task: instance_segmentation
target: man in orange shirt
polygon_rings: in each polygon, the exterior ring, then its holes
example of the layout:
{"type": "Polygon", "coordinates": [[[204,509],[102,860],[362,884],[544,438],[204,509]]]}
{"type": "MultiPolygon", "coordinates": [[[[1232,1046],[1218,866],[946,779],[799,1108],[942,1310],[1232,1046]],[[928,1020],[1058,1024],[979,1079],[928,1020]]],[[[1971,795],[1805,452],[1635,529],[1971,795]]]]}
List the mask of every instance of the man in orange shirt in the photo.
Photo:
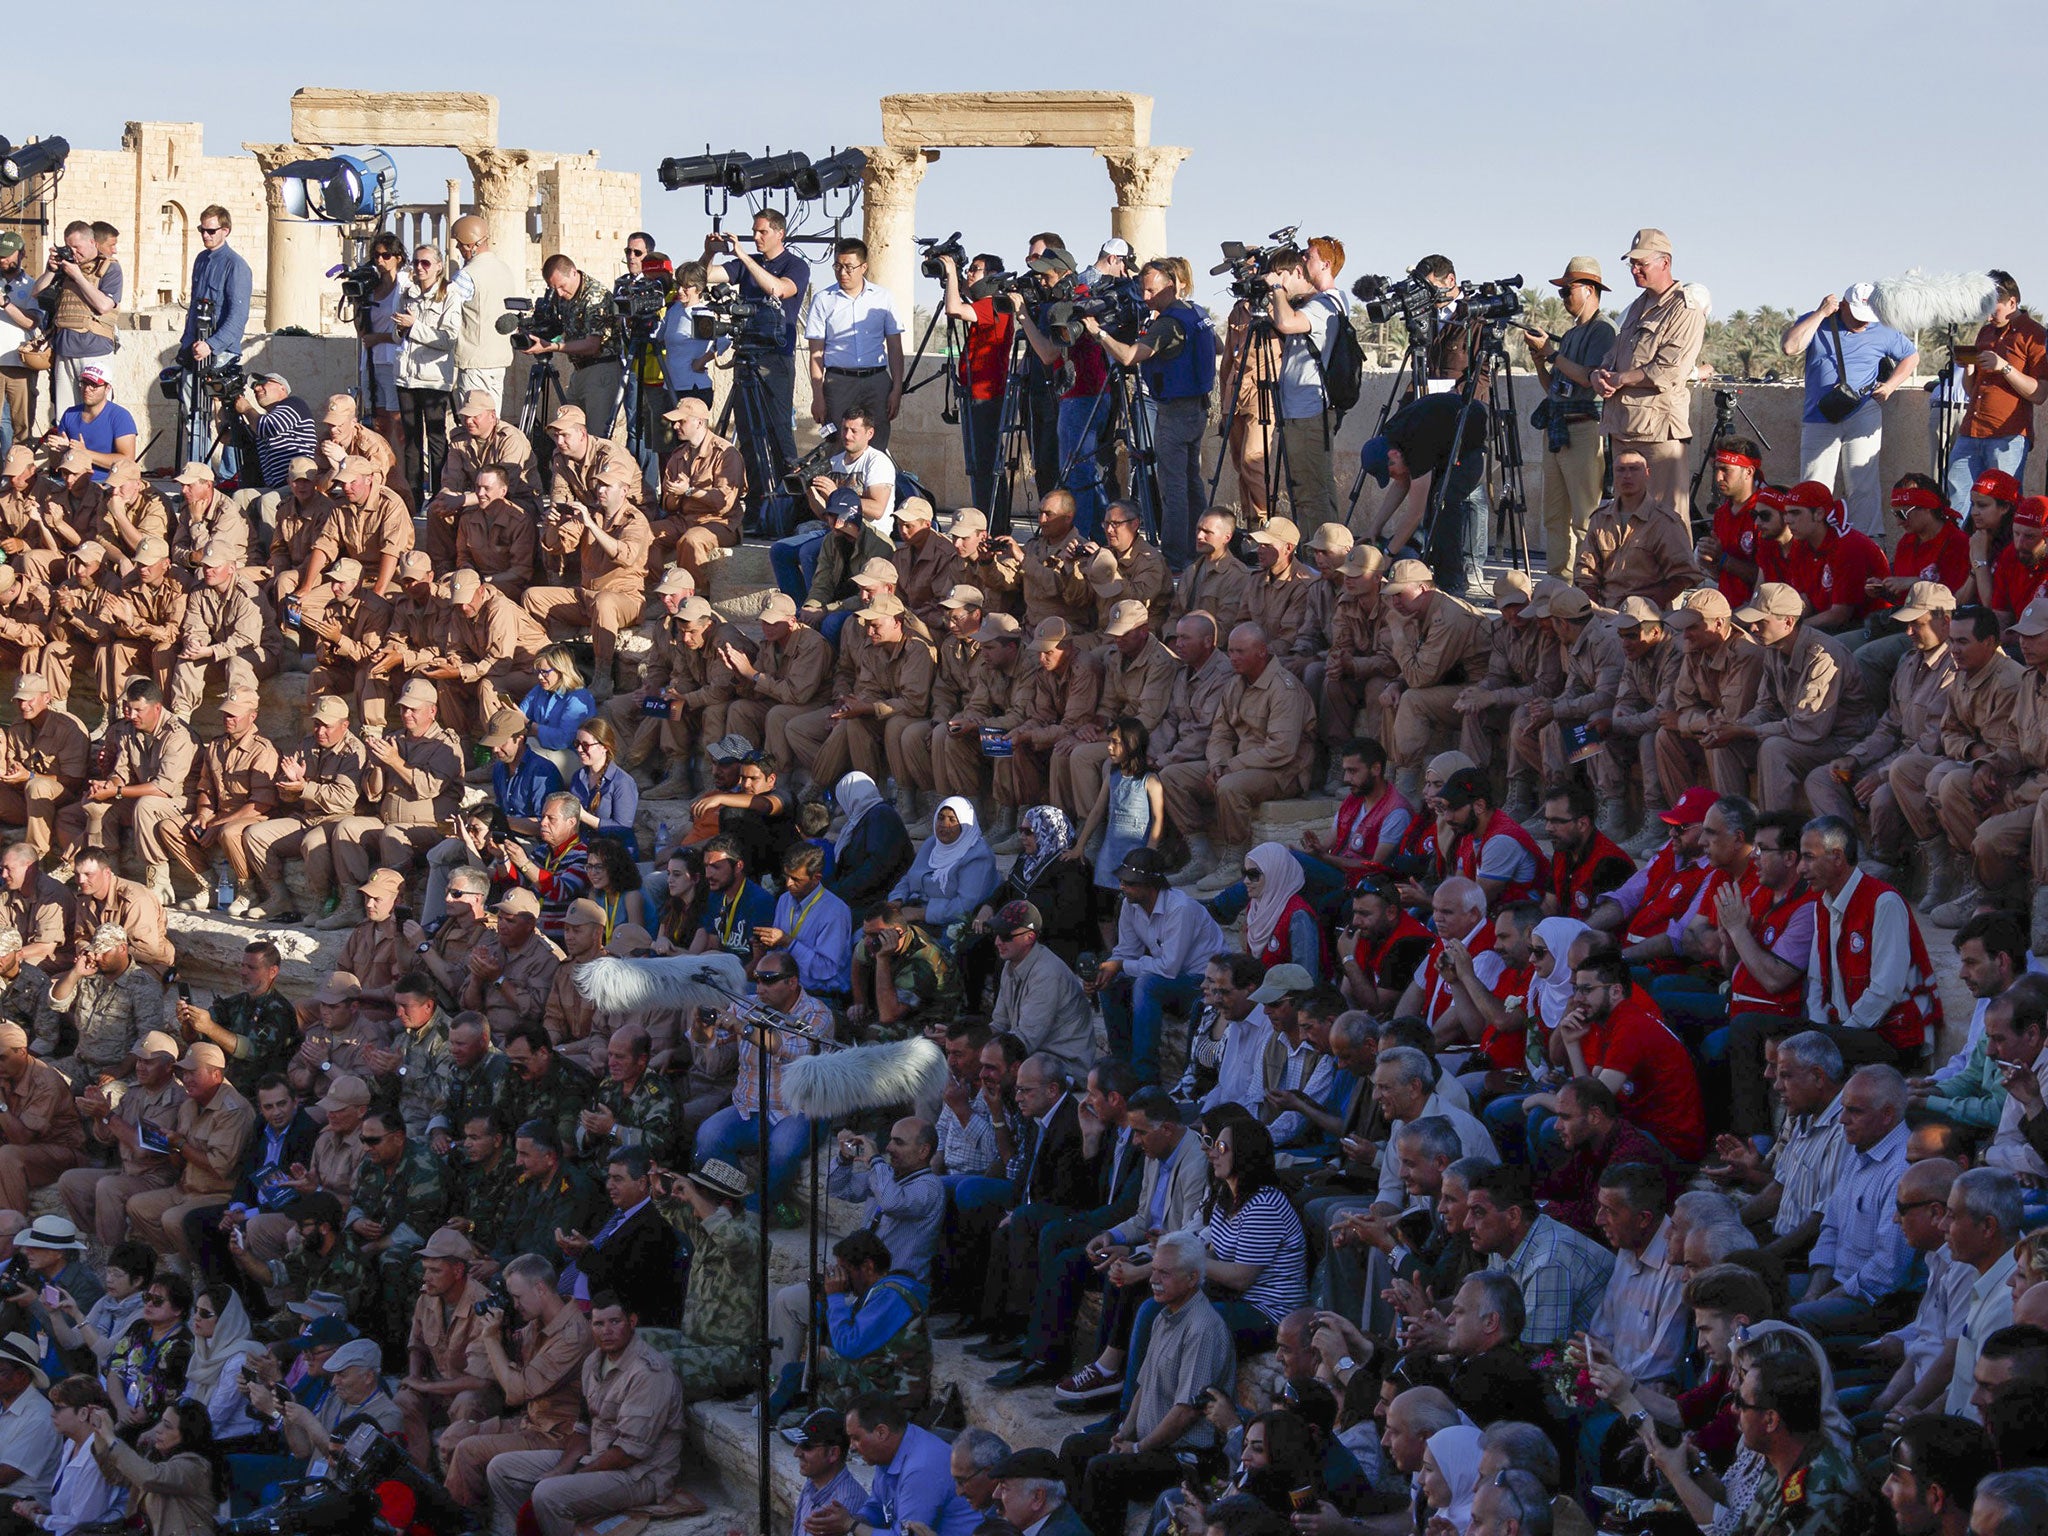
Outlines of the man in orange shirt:
{"type": "Polygon", "coordinates": [[[1984,470],[1996,468],[2021,478],[2032,436],[2034,409],[2048,375],[2048,331],[2021,311],[2019,287],[2009,273],[1993,268],[1989,274],[1997,286],[1991,316],[1975,338],[1976,361],[1969,367],[1968,410],[1953,446],[1946,473],[1946,488],[1951,505],[1960,513],[1968,512],[1971,485],[1984,470]]]}

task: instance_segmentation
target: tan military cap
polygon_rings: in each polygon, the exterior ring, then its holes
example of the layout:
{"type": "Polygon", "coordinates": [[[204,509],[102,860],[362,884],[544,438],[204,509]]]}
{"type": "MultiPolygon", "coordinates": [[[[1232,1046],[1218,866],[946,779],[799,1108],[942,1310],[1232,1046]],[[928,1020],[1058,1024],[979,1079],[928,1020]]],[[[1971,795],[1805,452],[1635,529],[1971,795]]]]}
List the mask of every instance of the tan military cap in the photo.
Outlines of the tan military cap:
{"type": "Polygon", "coordinates": [[[569,428],[587,428],[587,418],[583,408],[573,405],[562,405],[547,424],[546,430],[553,432],[569,428]]]}
{"type": "Polygon", "coordinates": [[[168,543],[158,535],[146,535],[139,541],[135,554],[136,562],[145,566],[169,559],[171,553],[168,543]]]}
{"type": "Polygon", "coordinates": [[[795,600],[785,593],[777,591],[770,594],[764,603],[760,613],[761,622],[791,623],[797,619],[799,611],[795,600]]]}
{"type": "Polygon", "coordinates": [[[1125,599],[1115,603],[1101,632],[1110,638],[1128,634],[1150,622],[1150,614],[1145,604],[1134,599],[1125,599]]]}
{"type": "Polygon", "coordinates": [[[1767,616],[1798,618],[1804,615],[1806,607],[1805,601],[1797,589],[1787,583],[1765,582],[1757,587],[1744,607],[1735,612],[1734,617],[1745,623],[1753,623],[1767,616]]]}
{"type": "Polygon", "coordinates": [[[985,595],[980,588],[966,584],[955,584],[941,603],[942,607],[957,610],[969,607],[985,607],[986,603],[985,595]]]}
{"type": "Polygon", "coordinates": [[[1007,612],[998,611],[987,613],[975,635],[976,640],[983,642],[1021,639],[1021,625],[1015,616],[1007,612]]]}
{"type": "Polygon", "coordinates": [[[328,724],[347,723],[350,719],[350,708],[346,700],[334,694],[323,694],[312,704],[311,715],[317,721],[328,724]]]}
{"type": "Polygon", "coordinates": [[[361,563],[353,557],[343,556],[330,564],[323,570],[323,579],[344,584],[360,581],[364,574],[361,563]]]}
{"type": "Polygon", "coordinates": [[[950,536],[962,536],[973,533],[984,533],[989,530],[986,515],[977,508],[962,508],[954,514],[946,526],[946,533],[950,536]]]}
{"type": "Polygon", "coordinates": [[[1356,540],[1350,529],[1342,523],[1326,522],[1317,527],[1309,542],[1310,550],[1329,552],[1347,552],[1354,547],[1356,540]]]}
{"type": "Polygon", "coordinates": [[[1254,531],[1249,535],[1255,543],[1298,547],[1301,541],[1298,525],[1288,517],[1277,517],[1269,520],[1263,528],[1254,531]]]}
{"type": "Polygon", "coordinates": [[[438,700],[438,694],[434,684],[424,679],[416,678],[406,683],[399,697],[399,704],[404,707],[423,707],[436,704],[438,700]]]}
{"type": "Polygon", "coordinates": [[[934,510],[930,502],[922,497],[913,496],[905,499],[895,510],[895,516],[898,523],[911,523],[930,524],[934,518],[934,510]]]}
{"type": "Polygon", "coordinates": [[[1912,622],[1936,611],[1953,612],[1957,606],[1954,592],[1940,581],[1916,581],[1912,585],[1903,604],[1891,616],[1902,623],[1912,622]]]}
{"type": "Polygon", "coordinates": [[[189,461],[175,478],[175,482],[181,484],[191,484],[200,482],[213,483],[215,476],[210,467],[199,461],[189,461]]]}
{"type": "Polygon", "coordinates": [[[669,569],[663,576],[656,590],[659,595],[692,594],[696,589],[694,577],[689,570],[681,566],[676,566],[669,569]]]}
{"type": "Polygon", "coordinates": [[[1518,570],[1508,570],[1496,579],[1493,588],[1493,596],[1496,607],[1503,610],[1510,606],[1528,604],[1532,595],[1532,584],[1528,574],[1518,570]]]}
{"type": "Polygon", "coordinates": [[[866,606],[859,610],[855,617],[864,620],[902,616],[908,611],[894,592],[877,592],[870,598],[866,606]]]}
{"type": "Polygon", "coordinates": [[[878,557],[873,557],[866,561],[853,578],[854,585],[865,588],[895,587],[899,579],[899,573],[891,561],[878,557]]]}
{"type": "Polygon", "coordinates": [[[488,413],[494,413],[498,407],[498,402],[486,392],[479,390],[470,390],[463,398],[457,410],[458,417],[465,420],[488,413]]]}
{"type": "Polygon", "coordinates": [[[1431,587],[1434,583],[1433,571],[1423,562],[1412,558],[1395,561],[1386,579],[1385,590],[1391,595],[1398,595],[1410,590],[1419,590],[1431,587]]]}

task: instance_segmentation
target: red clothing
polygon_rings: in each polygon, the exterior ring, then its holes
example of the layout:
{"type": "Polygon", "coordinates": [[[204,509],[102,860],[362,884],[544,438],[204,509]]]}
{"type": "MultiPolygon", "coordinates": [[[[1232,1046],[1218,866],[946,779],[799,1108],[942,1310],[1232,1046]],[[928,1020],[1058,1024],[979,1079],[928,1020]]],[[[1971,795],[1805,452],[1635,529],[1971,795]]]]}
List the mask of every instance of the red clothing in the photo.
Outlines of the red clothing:
{"type": "MultiPolygon", "coordinates": [[[[1481,1048],[1493,1067],[1506,1071],[1526,1070],[1528,1039],[1526,1032],[1514,1031],[1503,1032],[1488,1024],[1482,1032],[1481,1048]]],[[[1520,1001],[1526,995],[1533,977],[1533,967],[1505,968],[1489,991],[1504,1004],[1511,1000],[1520,1001]]]]}
{"type": "Polygon", "coordinates": [[[1911,535],[1902,536],[1894,549],[1891,561],[1891,574],[1895,577],[1914,580],[1938,581],[1958,594],[1971,575],[1968,536],[1952,522],[1946,522],[1933,538],[1923,541],[1911,535]]]}
{"type": "Polygon", "coordinates": [[[1866,592],[1866,580],[1890,576],[1891,567],[1879,545],[1855,529],[1843,533],[1829,526],[1818,549],[1796,541],[1789,547],[1787,579],[1806,599],[1816,615],[1838,604],[1848,604],[1853,619],[1861,619],[1878,605],[1866,592]]]}
{"type": "Polygon", "coordinates": [[[1792,553],[1793,546],[1787,541],[1763,541],[1760,537],[1756,558],[1760,582],[1775,582],[1793,584],[1794,563],[1792,553]]]}
{"type": "Polygon", "coordinates": [[[1355,941],[1353,959],[1377,987],[1399,993],[1409,984],[1426,955],[1435,949],[1435,936],[1410,913],[1403,910],[1389,936],[1377,946],[1370,945],[1363,934],[1355,941]]]}
{"type": "Polygon", "coordinates": [[[1542,851],[1527,831],[1503,811],[1495,810],[1487,825],[1476,834],[1460,838],[1456,852],[1457,873],[1476,881],[1479,877],[1479,867],[1485,844],[1497,837],[1506,837],[1520,846],[1533,860],[1534,876],[1530,881],[1506,881],[1499,896],[1490,903],[1490,910],[1540,894],[1543,889],[1546,864],[1542,851]]]}
{"type": "Polygon", "coordinates": [[[1993,565],[1992,582],[1992,607],[1998,611],[2017,615],[2022,612],[2048,579],[2048,551],[2038,563],[2030,564],[2020,559],[2016,546],[2008,545],[1998,556],[1993,565]]]}
{"type": "MultiPolygon", "coordinates": [[[[1684,916],[1709,872],[1709,866],[1703,863],[1681,867],[1678,862],[1678,845],[1674,837],[1658,850],[1646,872],[1643,900],[1625,927],[1623,936],[1626,943],[1639,943],[1666,933],[1671,924],[1684,916]]],[[[1664,957],[1650,963],[1650,970],[1661,975],[1685,969],[1688,963],[1675,957],[1664,957]]]]}
{"type": "MultiPolygon", "coordinates": [[[[1357,795],[1347,795],[1336,813],[1333,851],[1347,858],[1370,861],[1383,838],[1380,830],[1392,814],[1399,810],[1409,810],[1413,826],[1414,809],[1405,798],[1390,784],[1385,787],[1377,800],[1369,803],[1357,795]]],[[[1361,870],[1349,873],[1349,882],[1355,885],[1368,871],[1361,870]]]]}
{"type": "Polygon", "coordinates": [[[1687,1049],[1661,1020],[1639,1006],[1632,995],[1584,1037],[1581,1047],[1589,1072],[1617,1071],[1624,1079],[1616,1093],[1625,1116],[1655,1136],[1675,1157],[1688,1162],[1697,1161],[1704,1150],[1706,1134],[1704,1109],[1694,1064],[1687,1049]]]}
{"type": "Polygon", "coordinates": [[[1584,920],[1590,912],[1594,898],[1625,883],[1634,872],[1634,859],[1604,834],[1596,833],[1582,860],[1576,865],[1570,865],[1562,849],[1553,850],[1550,860],[1550,889],[1558,895],[1563,916],[1584,920]]]}
{"type": "MultiPolygon", "coordinates": [[[[1753,493],[1739,508],[1724,500],[1713,512],[1712,533],[1724,553],[1754,564],[1758,559],[1758,537],[1754,514],[1755,497],[1753,493]]],[[[1733,608],[1742,606],[1752,593],[1751,583],[1727,570],[1725,564],[1717,580],[1718,588],[1733,608]]]]}
{"type": "Polygon", "coordinates": [[[1011,358],[1014,316],[1007,304],[999,306],[992,297],[973,301],[976,319],[968,330],[961,362],[961,381],[972,399],[979,401],[1000,400],[1004,395],[1011,358]]]}
{"type": "MultiPolygon", "coordinates": [[[[1416,978],[1416,983],[1423,997],[1425,1021],[1433,1027],[1451,1008],[1455,1000],[1454,988],[1439,974],[1443,943],[1438,939],[1433,945],[1416,978]]],[[[1490,920],[1481,920],[1470,934],[1465,936],[1463,941],[1475,963],[1481,954],[1493,952],[1496,936],[1494,925],[1490,920]]]]}
{"type": "MultiPolygon", "coordinates": [[[[1871,940],[1879,897],[1895,891],[1887,883],[1857,872],[1850,877],[1855,882],[1837,934],[1833,912],[1824,899],[1815,908],[1814,963],[1826,1024],[1842,1025],[1832,1001],[1835,975],[1839,967],[1844,998],[1851,1008],[1869,987],[1874,958],[1871,940]]],[[[1906,996],[1877,1025],[1877,1033],[1898,1051],[1912,1053],[1922,1049],[1930,1026],[1937,1036],[1944,1016],[1939,991],[1921,932],[1909,904],[1906,911],[1910,951],[1906,996]]]]}
{"type": "MultiPolygon", "coordinates": [[[[1806,978],[1802,970],[1783,991],[1769,992],[1745,964],[1738,961],[1730,979],[1730,1017],[1743,1012],[1769,1013],[1787,1017],[1802,1016],[1805,1005],[1806,978]]],[[[1816,899],[1815,894],[1801,881],[1782,897],[1760,883],[1749,897],[1750,928],[1765,949],[1773,949],[1799,910],[1816,899]]]]}
{"type": "Polygon", "coordinates": [[[1090,399],[1102,393],[1107,386],[1107,365],[1104,352],[1099,343],[1092,338],[1084,338],[1067,349],[1067,361],[1072,373],[1072,382],[1062,395],[1062,399],[1090,399]]]}
{"type": "MultiPolygon", "coordinates": [[[[1298,893],[1289,899],[1275,925],[1272,936],[1266,947],[1257,957],[1267,968],[1286,963],[1301,964],[1307,957],[1294,954],[1291,942],[1291,930],[1296,916],[1306,915],[1320,935],[1321,926],[1313,907],[1298,893]]],[[[1328,954],[1321,957],[1318,974],[1329,974],[1328,954]]]]}

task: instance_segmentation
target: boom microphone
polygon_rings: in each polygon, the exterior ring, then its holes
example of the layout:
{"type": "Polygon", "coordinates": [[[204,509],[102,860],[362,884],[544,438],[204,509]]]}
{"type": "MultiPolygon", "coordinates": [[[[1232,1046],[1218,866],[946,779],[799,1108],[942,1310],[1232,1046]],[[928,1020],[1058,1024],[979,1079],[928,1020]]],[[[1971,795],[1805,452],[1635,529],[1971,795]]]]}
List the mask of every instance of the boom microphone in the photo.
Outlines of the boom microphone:
{"type": "Polygon", "coordinates": [[[1916,267],[1901,275],[1876,281],[1872,304],[1883,322],[1909,335],[1922,330],[1980,325],[1989,319],[1996,297],[1996,282],[1986,273],[1927,273],[1916,267]]]}

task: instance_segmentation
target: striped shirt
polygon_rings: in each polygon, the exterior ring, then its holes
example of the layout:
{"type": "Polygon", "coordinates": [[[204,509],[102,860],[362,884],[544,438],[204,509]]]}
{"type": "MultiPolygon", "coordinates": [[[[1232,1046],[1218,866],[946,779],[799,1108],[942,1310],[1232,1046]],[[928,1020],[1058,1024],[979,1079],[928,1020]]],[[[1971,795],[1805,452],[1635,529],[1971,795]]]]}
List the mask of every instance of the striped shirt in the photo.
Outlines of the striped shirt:
{"type": "Polygon", "coordinates": [[[1790,1233],[1808,1217],[1820,1212],[1828,1191],[1836,1185],[1849,1149],[1840,1124],[1841,1103],[1839,1095],[1818,1115],[1788,1117],[1768,1161],[1782,1193],[1773,1221],[1773,1235],[1781,1237],[1790,1233]]]}
{"type": "Polygon", "coordinates": [[[1293,1206],[1279,1189],[1269,1186],[1261,1190],[1233,1214],[1226,1215],[1219,1206],[1211,1216],[1204,1234],[1205,1247],[1213,1261],[1256,1266],[1259,1274],[1238,1298],[1263,1312],[1278,1324],[1287,1314],[1305,1304],[1305,1234],[1293,1206]]]}
{"type": "Polygon", "coordinates": [[[1495,1253],[1488,1259],[1489,1270],[1508,1273],[1521,1287],[1527,1318],[1520,1342],[1532,1346],[1554,1345],[1589,1327],[1602,1299],[1614,1261],[1612,1252],[1549,1216],[1539,1215],[1512,1256],[1495,1253]]]}
{"type": "MultiPolygon", "coordinates": [[[[760,1048],[744,1038],[743,1028],[725,1027],[720,1033],[743,1037],[731,1106],[744,1117],[752,1117],[760,1100],[760,1048]]],[[[771,1125],[778,1123],[787,1113],[782,1094],[782,1065],[811,1053],[810,1043],[776,1030],[769,1035],[772,1064],[770,1068],[768,1114],[771,1125]]],[[[832,1038],[835,1026],[831,1010],[811,996],[801,995],[789,1013],[820,1037],[832,1038]]]]}
{"type": "Polygon", "coordinates": [[[937,1123],[938,1152],[943,1169],[950,1174],[977,1175],[990,1173],[998,1155],[992,1123],[985,1101],[977,1093],[972,1100],[968,1119],[964,1126],[950,1107],[942,1108],[937,1123]]]}
{"type": "Polygon", "coordinates": [[[1590,1332],[1609,1345],[1618,1368],[1639,1381],[1671,1381],[1677,1378],[1684,1356],[1689,1311],[1682,1304],[1686,1277],[1681,1263],[1667,1251],[1671,1219],[1667,1216],[1640,1255],[1624,1250],[1618,1252],[1590,1332]]]}
{"type": "Polygon", "coordinates": [[[1810,1257],[1812,1267],[1828,1266],[1842,1294],[1871,1304],[1898,1288],[1912,1266],[1914,1255],[1893,1215],[1897,1187],[1906,1169],[1907,1128],[1902,1120],[1882,1139],[1864,1152],[1850,1148],[1824,1204],[1821,1231],[1810,1257]]]}

